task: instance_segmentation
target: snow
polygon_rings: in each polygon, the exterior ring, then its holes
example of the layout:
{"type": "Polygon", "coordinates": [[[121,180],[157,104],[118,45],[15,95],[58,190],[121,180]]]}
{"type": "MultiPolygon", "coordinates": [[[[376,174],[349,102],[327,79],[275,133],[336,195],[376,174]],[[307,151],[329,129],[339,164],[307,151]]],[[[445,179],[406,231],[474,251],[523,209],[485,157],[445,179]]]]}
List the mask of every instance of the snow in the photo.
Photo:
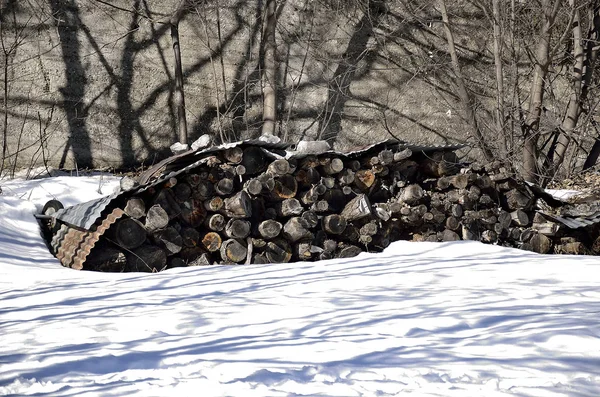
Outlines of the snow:
{"type": "Polygon", "coordinates": [[[155,274],[113,274],[79,272],[61,267],[46,249],[32,214],[52,197],[70,205],[111,193],[118,184],[117,177],[59,177],[30,181],[18,180],[3,182],[0,205],[0,395],[69,396],[382,396],[410,393],[421,396],[600,396],[600,260],[594,257],[548,256],[472,242],[430,243],[396,242],[382,253],[321,262],[266,265],[178,268],[155,274]]]}

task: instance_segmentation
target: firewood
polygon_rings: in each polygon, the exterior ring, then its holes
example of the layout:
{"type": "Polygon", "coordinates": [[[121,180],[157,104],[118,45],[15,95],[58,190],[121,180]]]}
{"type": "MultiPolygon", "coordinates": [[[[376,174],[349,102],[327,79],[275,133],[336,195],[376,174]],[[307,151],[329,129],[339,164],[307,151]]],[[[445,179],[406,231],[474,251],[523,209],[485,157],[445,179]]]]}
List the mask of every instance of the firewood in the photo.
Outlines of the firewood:
{"type": "Polygon", "coordinates": [[[461,218],[463,216],[464,212],[463,206],[459,204],[455,204],[451,206],[451,215],[457,218],[461,218]]]}
{"type": "Polygon", "coordinates": [[[385,222],[387,222],[391,217],[391,213],[386,209],[378,206],[374,208],[374,212],[377,217],[381,220],[385,222]]]}
{"type": "Polygon", "coordinates": [[[338,182],[341,186],[345,186],[350,185],[354,182],[355,176],[355,172],[350,169],[343,169],[339,174],[337,178],[338,182]]]}
{"type": "Polygon", "coordinates": [[[181,204],[181,208],[180,219],[184,221],[184,223],[190,226],[195,228],[200,226],[206,217],[206,211],[204,207],[202,202],[198,202],[197,200],[189,200],[181,204]]]}
{"type": "Polygon", "coordinates": [[[435,218],[434,214],[430,212],[426,212],[422,217],[424,222],[433,222],[435,218]]]}
{"type": "Polygon", "coordinates": [[[187,261],[187,266],[209,266],[213,264],[212,258],[211,258],[210,254],[206,253],[201,253],[201,254],[197,256],[193,259],[188,262],[187,261]]]}
{"type": "Polygon", "coordinates": [[[347,196],[353,197],[357,195],[358,194],[354,191],[352,187],[348,186],[343,186],[341,190],[347,196]]]}
{"type": "Polygon", "coordinates": [[[360,248],[354,245],[344,245],[340,246],[336,254],[335,253],[335,257],[340,258],[351,258],[356,256],[363,252],[364,251],[360,248]]]}
{"type": "Polygon", "coordinates": [[[184,246],[189,247],[193,247],[197,246],[200,242],[200,233],[195,229],[190,227],[186,227],[181,230],[180,233],[184,246]]]}
{"type": "Polygon", "coordinates": [[[124,209],[125,214],[131,218],[137,219],[141,218],[146,215],[146,209],[144,201],[140,198],[136,197],[131,197],[133,198],[128,199],[124,209]]]}
{"type": "Polygon", "coordinates": [[[414,184],[408,186],[403,189],[401,193],[399,198],[401,202],[405,203],[410,205],[418,203],[424,196],[424,192],[422,188],[418,184],[414,184]]]}
{"type": "Polygon", "coordinates": [[[167,213],[159,204],[151,206],[147,213],[144,225],[145,229],[149,232],[153,232],[157,230],[165,228],[168,224],[169,220],[169,217],[167,213]]]}
{"type": "Polygon", "coordinates": [[[273,198],[281,200],[294,197],[296,195],[298,186],[297,182],[294,176],[293,176],[287,174],[274,178],[275,185],[271,192],[273,198]]]}
{"type": "Polygon", "coordinates": [[[498,218],[498,222],[503,230],[507,230],[510,226],[512,222],[512,219],[511,214],[503,210],[500,210],[497,217],[498,218]]]}
{"type": "Polygon", "coordinates": [[[521,226],[527,226],[529,223],[529,217],[526,212],[520,209],[518,209],[510,213],[511,218],[514,225],[521,226]]]}
{"type": "Polygon", "coordinates": [[[525,242],[529,242],[531,239],[536,233],[532,228],[527,228],[523,230],[519,239],[520,241],[525,242]]]}
{"type": "Polygon", "coordinates": [[[226,149],[223,153],[224,158],[229,162],[231,163],[238,164],[242,162],[244,154],[244,151],[238,146],[226,149]]]}
{"type": "Polygon", "coordinates": [[[347,224],[346,220],[342,216],[335,214],[331,214],[333,215],[328,215],[324,217],[322,221],[323,223],[323,229],[327,232],[331,234],[336,234],[338,235],[344,232],[347,224]]]}
{"type": "Polygon", "coordinates": [[[223,241],[220,251],[222,260],[228,263],[238,263],[242,262],[246,259],[248,251],[246,245],[235,239],[230,239],[223,241]]]}
{"type": "Polygon", "coordinates": [[[195,199],[203,200],[207,200],[213,197],[215,193],[213,184],[206,180],[200,180],[194,189],[193,195],[195,199]]]}
{"type": "Polygon", "coordinates": [[[411,157],[413,153],[412,152],[410,149],[407,148],[393,154],[393,161],[397,163],[407,159],[411,157]]]}
{"type": "Polygon", "coordinates": [[[177,253],[182,250],[183,244],[183,240],[181,236],[177,230],[172,226],[166,228],[153,233],[151,236],[154,243],[159,247],[164,250],[167,256],[169,256],[177,253]]]}
{"type": "Polygon", "coordinates": [[[532,228],[535,230],[539,233],[546,236],[554,236],[558,233],[559,229],[560,228],[558,224],[551,222],[546,222],[542,223],[533,223],[532,228]]]}
{"type": "Polygon", "coordinates": [[[315,211],[308,210],[304,211],[301,215],[302,219],[306,222],[307,226],[308,229],[312,229],[318,226],[319,222],[319,218],[315,211]]]}
{"type": "Polygon", "coordinates": [[[441,191],[445,190],[449,188],[451,184],[451,178],[449,177],[441,177],[436,179],[436,188],[441,191]]]}
{"type": "Polygon", "coordinates": [[[508,209],[513,210],[521,209],[526,211],[532,209],[535,199],[527,193],[525,193],[517,189],[513,189],[505,193],[506,202],[508,209]]]}
{"type": "Polygon", "coordinates": [[[359,190],[365,191],[369,189],[375,183],[376,177],[374,173],[370,170],[366,170],[362,170],[356,171],[355,175],[354,184],[359,190]]]}
{"type": "Polygon", "coordinates": [[[213,214],[206,218],[206,219],[204,223],[210,230],[220,232],[218,231],[222,231],[225,227],[226,223],[225,217],[221,214],[213,214]]]}
{"type": "Polygon", "coordinates": [[[450,178],[450,182],[455,188],[460,189],[466,189],[468,185],[469,179],[467,175],[465,174],[457,174],[450,178]]]}
{"type": "Polygon", "coordinates": [[[192,174],[187,174],[184,178],[187,183],[193,188],[195,188],[201,180],[200,175],[199,175],[195,173],[190,173],[192,174]]]}
{"type": "Polygon", "coordinates": [[[258,254],[254,254],[252,258],[252,263],[255,264],[266,264],[271,263],[266,256],[265,253],[256,253],[258,254]]]}
{"type": "Polygon", "coordinates": [[[236,219],[234,218],[229,220],[225,228],[225,233],[229,238],[240,239],[245,239],[250,233],[251,226],[250,222],[240,219],[236,219]]]}
{"type": "Polygon", "coordinates": [[[329,206],[329,210],[335,212],[339,212],[343,210],[347,203],[347,199],[343,192],[339,189],[328,189],[322,197],[327,202],[329,206]]]}
{"type": "Polygon", "coordinates": [[[175,218],[181,213],[181,209],[175,198],[173,191],[169,188],[163,188],[153,200],[153,204],[161,206],[166,212],[170,220],[175,218]]]}
{"type": "Polygon", "coordinates": [[[370,244],[371,244],[373,240],[372,236],[366,235],[360,235],[359,238],[358,242],[366,247],[370,244]]]}
{"type": "Polygon", "coordinates": [[[276,209],[272,207],[267,207],[269,208],[265,208],[264,213],[264,218],[267,219],[277,219],[278,217],[278,215],[276,209]]]}
{"type": "Polygon", "coordinates": [[[267,169],[267,173],[268,173],[276,177],[284,175],[290,173],[291,167],[290,169],[290,165],[288,161],[284,159],[276,159],[268,165],[267,169]]]}
{"type": "Polygon", "coordinates": [[[361,169],[362,167],[362,165],[360,161],[358,160],[351,160],[346,162],[346,168],[350,169],[355,172],[361,169]]]}
{"type": "Polygon", "coordinates": [[[205,209],[212,212],[216,212],[222,209],[224,205],[224,202],[222,198],[218,196],[217,196],[204,201],[203,205],[205,209]]]}
{"type": "Polygon", "coordinates": [[[485,230],[484,232],[483,230],[481,237],[483,242],[489,243],[493,243],[497,242],[498,238],[498,236],[496,232],[492,230],[485,230]]]}
{"type": "Polygon", "coordinates": [[[265,248],[265,255],[270,263],[286,263],[290,261],[292,257],[292,252],[291,248],[289,244],[286,240],[282,239],[277,239],[268,242],[265,248]]]}
{"type": "Polygon", "coordinates": [[[177,178],[173,177],[171,177],[166,180],[163,186],[163,189],[169,189],[175,187],[178,182],[177,178]]]}
{"type": "Polygon", "coordinates": [[[321,180],[321,184],[325,186],[326,189],[332,189],[336,186],[336,182],[335,178],[331,177],[322,177],[321,180]]]}
{"type": "Polygon", "coordinates": [[[280,233],[282,231],[283,227],[281,223],[274,220],[266,220],[261,222],[258,227],[258,231],[263,238],[268,240],[277,237],[280,233]]]}
{"type": "Polygon", "coordinates": [[[222,178],[214,185],[214,189],[216,193],[222,196],[228,195],[232,193],[234,188],[234,183],[232,179],[228,178],[222,178]]]}
{"type": "Polygon", "coordinates": [[[445,226],[448,229],[454,231],[458,230],[460,228],[460,224],[459,220],[455,217],[453,216],[451,216],[446,219],[445,226]]]}
{"type": "Polygon", "coordinates": [[[338,158],[331,158],[333,159],[328,159],[323,165],[322,163],[322,168],[325,174],[330,175],[338,174],[340,172],[344,169],[344,165],[342,160],[338,158]]]}
{"type": "Polygon", "coordinates": [[[552,241],[548,237],[543,234],[537,233],[529,241],[529,243],[532,247],[533,251],[538,253],[543,254],[549,253],[552,248],[552,241]]]}
{"type": "Polygon", "coordinates": [[[494,206],[495,202],[493,200],[490,196],[486,194],[482,194],[479,198],[478,203],[479,201],[479,204],[485,207],[487,207],[494,206]]]}
{"type": "Polygon", "coordinates": [[[276,204],[275,208],[277,211],[279,216],[285,217],[296,216],[301,215],[304,210],[300,202],[295,198],[284,199],[282,202],[276,204]]]}
{"type": "Polygon", "coordinates": [[[507,228],[503,227],[503,225],[499,222],[495,224],[494,224],[492,228],[489,230],[493,230],[498,236],[502,235],[505,230],[507,230],[507,228]]]}
{"type": "Polygon", "coordinates": [[[307,261],[311,259],[312,257],[312,245],[308,242],[299,242],[299,243],[293,245],[293,255],[297,260],[302,261],[307,261]]]}
{"type": "MultiPolygon", "coordinates": [[[[340,234],[339,239],[340,239],[353,243],[358,243],[360,239],[360,235],[361,236],[359,227],[353,224],[347,224],[342,234],[340,234]]],[[[327,230],[324,231],[327,232],[327,230]]]]}
{"type": "Polygon", "coordinates": [[[461,231],[462,240],[472,240],[470,241],[478,240],[478,236],[475,232],[471,227],[470,225],[466,224],[462,224],[461,231]]]}
{"type": "Polygon", "coordinates": [[[340,214],[347,222],[351,222],[368,217],[372,215],[370,202],[366,194],[360,194],[348,202],[344,207],[340,214]]]}
{"type": "Polygon", "coordinates": [[[521,235],[523,231],[521,228],[517,227],[512,227],[514,228],[509,228],[508,235],[509,236],[508,238],[513,241],[520,241],[521,239],[521,235]]]}
{"type": "Polygon", "coordinates": [[[160,271],[166,267],[167,259],[166,253],[160,248],[156,246],[145,244],[133,250],[127,251],[126,255],[127,259],[127,264],[130,271],[139,272],[156,272],[160,271]]]}
{"type": "Polygon", "coordinates": [[[379,227],[375,221],[372,221],[367,223],[360,228],[359,232],[361,236],[374,236],[379,231],[379,227]]]}
{"type": "Polygon", "coordinates": [[[392,150],[386,149],[384,150],[383,150],[378,153],[378,157],[380,164],[385,165],[383,166],[390,164],[394,162],[394,153],[392,150]]]}
{"type": "Polygon", "coordinates": [[[563,242],[561,241],[560,245],[554,248],[560,253],[574,255],[587,255],[591,253],[589,249],[581,242],[577,241],[571,242],[563,242]]]}
{"type": "Polygon", "coordinates": [[[262,191],[263,187],[263,185],[258,179],[254,178],[247,181],[244,185],[244,189],[250,194],[254,196],[255,196],[259,195],[262,191]]]}
{"type": "Polygon", "coordinates": [[[181,267],[186,267],[188,266],[186,262],[181,258],[180,257],[172,256],[167,259],[167,268],[169,269],[181,267]]]}
{"type": "Polygon", "coordinates": [[[494,183],[490,177],[489,175],[478,175],[476,180],[475,181],[475,185],[479,187],[480,189],[485,190],[489,189],[493,187],[494,183]]]}
{"type": "Polygon", "coordinates": [[[268,191],[268,192],[272,191],[275,187],[275,179],[271,175],[267,173],[263,173],[258,176],[257,179],[261,182],[263,187],[263,191],[268,191]]]}
{"type": "Polygon", "coordinates": [[[441,233],[441,237],[440,240],[444,242],[453,241],[457,241],[461,240],[460,236],[454,231],[452,230],[446,229],[441,233]]]}
{"type": "Polygon", "coordinates": [[[266,167],[266,159],[264,151],[260,148],[255,146],[249,146],[243,150],[243,155],[241,163],[246,169],[246,175],[252,175],[257,174],[263,171],[266,167]]]}
{"type": "Polygon", "coordinates": [[[323,247],[322,247],[324,251],[333,253],[334,252],[335,252],[338,247],[338,242],[334,240],[330,239],[326,239],[323,243],[323,247]]]}
{"type": "Polygon", "coordinates": [[[445,213],[438,210],[434,208],[432,208],[430,212],[432,213],[434,217],[433,222],[437,224],[443,224],[445,221],[447,217],[445,213]]]}
{"type": "Polygon", "coordinates": [[[317,157],[313,155],[308,155],[301,160],[300,164],[300,168],[304,170],[317,167],[321,164],[320,163],[317,157]]]}
{"type": "Polygon", "coordinates": [[[205,234],[202,238],[202,245],[210,252],[214,252],[219,251],[222,245],[222,239],[220,235],[218,233],[214,232],[210,232],[205,234]]]}
{"type": "Polygon", "coordinates": [[[240,164],[234,167],[234,175],[238,176],[242,176],[246,174],[246,168],[242,165],[240,164]]]}
{"type": "Polygon", "coordinates": [[[592,243],[591,248],[592,252],[597,255],[600,254],[600,236],[597,236],[592,243]]]}
{"type": "Polygon", "coordinates": [[[250,198],[246,192],[242,190],[233,196],[224,200],[225,214],[230,217],[241,218],[249,218],[252,214],[252,209],[251,202],[250,198]]]}
{"type": "Polygon", "coordinates": [[[125,176],[121,178],[119,182],[121,191],[128,191],[133,189],[139,185],[138,181],[128,176],[125,176]]]}
{"type": "Polygon", "coordinates": [[[303,239],[312,239],[312,233],[308,230],[309,226],[306,221],[300,217],[292,217],[284,224],[283,229],[283,234],[288,240],[292,242],[296,242],[303,239]]]}
{"type": "Polygon", "coordinates": [[[192,189],[190,185],[184,182],[181,182],[176,185],[173,189],[173,191],[175,199],[178,203],[182,203],[186,201],[191,197],[192,193],[192,189]]]}
{"type": "Polygon", "coordinates": [[[459,170],[458,163],[458,158],[456,153],[447,151],[439,151],[433,153],[422,160],[420,164],[421,168],[425,174],[435,177],[439,177],[456,174],[459,170]]]}
{"type": "Polygon", "coordinates": [[[107,230],[106,237],[120,247],[127,249],[133,249],[138,247],[144,243],[146,239],[146,230],[142,224],[138,220],[131,218],[126,218],[119,220],[107,230]]]}
{"type": "Polygon", "coordinates": [[[330,209],[328,201],[324,200],[320,200],[316,202],[310,207],[312,211],[319,213],[327,212],[330,209]]]}
{"type": "Polygon", "coordinates": [[[295,177],[298,183],[304,186],[309,186],[320,182],[321,178],[321,174],[314,168],[308,168],[306,169],[302,169],[295,173],[295,177]]]}
{"type": "Polygon", "coordinates": [[[104,271],[112,271],[119,272],[124,270],[127,263],[126,255],[118,248],[108,244],[100,246],[101,242],[99,242],[93,249],[93,255],[89,255],[85,263],[85,269],[104,271]]]}
{"type": "Polygon", "coordinates": [[[319,198],[318,194],[312,188],[300,194],[300,200],[301,200],[303,204],[308,205],[315,203],[319,198]]]}

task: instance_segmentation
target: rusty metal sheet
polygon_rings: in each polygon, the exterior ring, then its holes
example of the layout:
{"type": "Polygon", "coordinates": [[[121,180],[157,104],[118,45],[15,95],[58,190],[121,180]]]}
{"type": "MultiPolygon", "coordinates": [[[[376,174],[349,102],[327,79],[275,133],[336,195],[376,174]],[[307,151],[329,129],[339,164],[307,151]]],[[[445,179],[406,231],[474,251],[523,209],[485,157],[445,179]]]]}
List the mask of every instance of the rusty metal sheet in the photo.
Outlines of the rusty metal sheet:
{"type": "Polygon", "coordinates": [[[119,208],[114,208],[95,230],[88,230],[76,228],[65,224],[63,224],[52,240],[50,245],[55,252],[57,257],[63,266],[79,270],[83,269],[83,264],[98,240],[111,225],[124,215],[124,211],[119,208]]]}

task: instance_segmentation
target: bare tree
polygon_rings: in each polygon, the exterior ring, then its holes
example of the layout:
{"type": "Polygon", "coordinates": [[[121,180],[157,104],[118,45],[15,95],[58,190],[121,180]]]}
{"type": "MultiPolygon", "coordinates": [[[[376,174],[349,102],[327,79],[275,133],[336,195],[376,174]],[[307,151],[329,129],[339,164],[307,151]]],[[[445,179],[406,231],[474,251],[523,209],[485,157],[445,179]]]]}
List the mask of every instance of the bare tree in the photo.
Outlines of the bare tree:
{"type": "Polygon", "coordinates": [[[263,65],[261,78],[263,97],[263,119],[262,134],[274,135],[275,131],[277,116],[277,68],[275,31],[277,20],[276,0],[267,0],[263,18],[263,26],[260,59],[263,65]]]}

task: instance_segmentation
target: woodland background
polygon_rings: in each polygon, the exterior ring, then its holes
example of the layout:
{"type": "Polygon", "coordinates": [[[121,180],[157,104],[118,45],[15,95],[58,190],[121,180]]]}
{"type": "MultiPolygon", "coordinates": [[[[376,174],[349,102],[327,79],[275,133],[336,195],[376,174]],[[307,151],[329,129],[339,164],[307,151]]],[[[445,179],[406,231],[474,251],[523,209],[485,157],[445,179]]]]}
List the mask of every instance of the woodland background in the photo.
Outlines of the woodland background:
{"type": "Polygon", "coordinates": [[[11,175],[18,169],[38,167],[127,169],[150,165],[170,154],[169,146],[175,142],[191,142],[203,134],[212,134],[216,144],[271,133],[290,143],[303,139],[324,139],[341,149],[395,137],[417,143],[468,143],[471,149],[464,151],[465,160],[499,161],[528,180],[543,183],[594,167],[600,151],[599,103],[597,54],[600,43],[600,0],[212,0],[0,0],[0,66],[2,70],[1,173],[11,175]]]}

